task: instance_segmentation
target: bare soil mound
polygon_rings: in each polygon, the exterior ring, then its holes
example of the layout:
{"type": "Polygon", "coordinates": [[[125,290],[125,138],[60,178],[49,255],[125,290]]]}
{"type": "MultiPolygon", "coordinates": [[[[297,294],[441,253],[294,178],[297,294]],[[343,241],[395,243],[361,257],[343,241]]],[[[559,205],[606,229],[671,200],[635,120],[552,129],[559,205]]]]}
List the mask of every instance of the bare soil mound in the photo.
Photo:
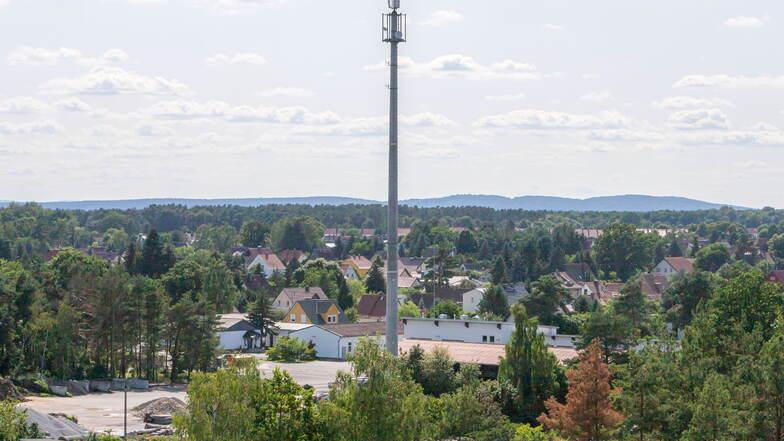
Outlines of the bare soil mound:
{"type": "Polygon", "coordinates": [[[143,403],[133,409],[135,415],[141,418],[143,418],[148,415],[172,415],[184,411],[186,407],[185,403],[180,399],[169,397],[164,397],[143,403]]]}

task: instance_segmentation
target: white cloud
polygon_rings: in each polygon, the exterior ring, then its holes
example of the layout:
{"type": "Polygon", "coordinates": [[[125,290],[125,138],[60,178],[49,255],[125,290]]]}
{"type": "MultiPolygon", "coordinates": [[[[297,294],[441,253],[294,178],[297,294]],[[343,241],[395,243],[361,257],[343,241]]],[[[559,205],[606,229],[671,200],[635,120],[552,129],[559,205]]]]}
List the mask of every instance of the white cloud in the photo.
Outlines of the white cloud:
{"type": "MultiPolygon", "coordinates": [[[[309,127],[298,132],[299,134],[356,137],[371,136],[382,136],[388,133],[388,117],[364,117],[341,120],[339,123],[317,127],[309,127]]],[[[455,122],[442,115],[427,112],[423,113],[410,115],[401,115],[399,119],[401,125],[410,127],[421,128],[431,128],[452,127],[457,125],[455,122]]]]}
{"type": "Polygon", "coordinates": [[[54,106],[59,110],[67,112],[87,112],[93,109],[91,106],[83,101],[77,98],[69,97],[62,100],[55,102],[54,106]]]}
{"type": "Polygon", "coordinates": [[[613,100],[612,94],[608,91],[599,91],[597,92],[591,92],[582,96],[580,100],[596,103],[604,103],[613,100]]]}
{"type": "Polygon", "coordinates": [[[479,127],[490,128],[506,128],[540,130],[556,130],[607,129],[628,127],[632,123],[628,118],[616,112],[602,112],[595,114],[576,114],[530,109],[525,109],[503,114],[483,117],[474,124],[479,127]]]}
{"type": "Polygon", "coordinates": [[[88,66],[97,66],[123,62],[127,61],[128,56],[123,50],[114,48],[108,50],[100,57],[91,57],[83,55],[78,49],[68,48],[51,49],[22,46],[12,51],[7,58],[8,62],[12,65],[55,65],[62,61],[66,61],[88,66]]]}
{"type": "Polygon", "coordinates": [[[624,129],[601,129],[597,130],[592,130],[589,135],[590,138],[594,140],[608,142],[657,142],[663,140],[664,136],[659,133],[646,130],[624,129]]]}
{"type": "Polygon", "coordinates": [[[1,8],[8,5],[9,4],[9,0],[0,0],[0,8],[1,8]]]}
{"type": "Polygon", "coordinates": [[[501,95],[497,95],[485,96],[485,100],[492,101],[506,102],[521,101],[527,98],[524,93],[517,93],[519,94],[501,95]]]}
{"type": "Polygon", "coordinates": [[[268,61],[261,55],[256,53],[244,52],[245,53],[227,54],[216,54],[206,59],[206,64],[213,66],[232,64],[238,64],[261,65],[265,64],[268,61]]]}
{"type": "Polygon", "coordinates": [[[17,97],[9,99],[0,100],[0,114],[30,114],[41,113],[50,110],[50,106],[47,104],[35,98],[29,97],[17,97]]]}
{"type": "Polygon", "coordinates": [[[660,109],[671,110],[675,110],[701,108],[730,107],[734,107],[733,103],[727,100],[719,98],[700,98],[688,96],[671,96],[655,102],[654,101],[653,106],[660,109]]]}
{"type": "MultiPolygon", "coordinates": [[[[474,80],[509,79],[514,80],[537,80],[543,78],[542,74],[537,72],[534,65],[507,59],[490,65],[482,65],[472,57],[459,54],[451,54],[438,57],[426,63],[419,63],[405,56],[399,59],[399,70],[403,73],[415,76],[428,76],[434,78],[458,78],[474,80]]],[[[386,63],[381,63],[374,65],[366,66],[365,70],[384,70],[388,68],[386,63]]]]}
{"type": "Polygon", "coordinates": [[[695,109],[693,110],[684,110],[676,112],[670,115],[669,120],[670,126],[682,130],[695,130],[716,129],[725,130],[729,128],[727,115],[719,109],[695,109]]]}
{"type": "Polygon", "coordinates": [[[39,122],[35,122],[19,124],[15,124],[6,122],[0,122],[0,134],[11,135],[52,135],[63,131],[63,127],[59,123],[51,121],[41,121],[39,122]]]}
{"type": "Polygon", "coordinates": [[[84,75],[76,78],[65,78],[50,80],[41,87],[44,92],[55,94],[98,95],[123,95],[128,94],[151,95],[184,95],[189,93],[189,88],[184,84],[176,80],[159,77],[145,76],[114,67],[99,67],[84,75]]]}
{"type": "Polygon", "coordinates": [[[303,106],[282,107],[278,108],[274,107],[232,106],[224,102],[218,101],[200,102],[178,100],[174,101],[159,102],[147,109],[144,113],[154,118],[168,120],[219,119],[231,122],[258,122],[288,124],[334,124],[340,122],[340,117],[332,112],[313,112],[303,106]]]}
{"type": "Polygon", "coordinates": [[[765,147],[784,147],[784,131],[776,130],[740,130],[738,131],[729,131],[698,133],[687,135],[680,140],[685,144],[692,145],[713,145],[736,146],[765,147]]]}
{"type": "Polygon", "coordinates": [[[426,26],[438,27],[460,22],[464,19],[463,15],[456,11],[452,10],[438,10],[433,12],[425,21],[420,22],[421,25],[426,26]]]}
{"type": "Polygon", "coordinates": [[[735,28],[760,28],[764,26],[764,21],[760,18],[749,16],[738,16],[727,19],[724,23],[726,27],[735,28]]]}
{"type": "Polygon", "coordinates": [[[285,3],[288,0],[189,0],[195,5],[209,10],[215,13],[225,15],[233,15],[252,12],[263,6],[272,6],[285,3]]]}
{"type": "Polygon", "coordinates": [[[165,126],[152,124],[142,124],[136,128],[136,132],[138,136],[149,137],[161,137],[170,136],[174,133],[170,128],[165,126]]]}
{"type": "Polygon", "coordinates": [[[672,86],[676,88],[706,87],[732,88],[748,88],[761,87],[784,88],[784,76],[769,76],[765,75],[759,76],[734,76],[723,74],[717,75],[688,75],[683,77],[672,86]]]}
{"type": "Polygon", "coordinates": [[[265,97],[296,97],[303,98],[310,97],[314,94],[309,90],[301,88],[289,87],[279,87],[275,88],[264,90],[259,93],[260,96],[265,97]]]}
{"type": "Polygon", "coordinates": [[[416,158],[431,159],[454,159],[459,157],[459,153],[455,149],[447,148],[425,148],[423,149],[415,149],[410,152],[411,156],[416,158]]]}
{"type": "Polygon", "coordinates": [[[545,30],[558,32],[563,31],[567,28],[566,27],[562,25],[552,24],[545,24],[543,27],[545,30]]]}
{"type": "Polygon", "coordinates": [[[399,120],[401,124],[409,126],[420,127],[452,127],[457,125],[456,123],[443,115],[427,112],[411,115],[402,115],[399,120]]]}

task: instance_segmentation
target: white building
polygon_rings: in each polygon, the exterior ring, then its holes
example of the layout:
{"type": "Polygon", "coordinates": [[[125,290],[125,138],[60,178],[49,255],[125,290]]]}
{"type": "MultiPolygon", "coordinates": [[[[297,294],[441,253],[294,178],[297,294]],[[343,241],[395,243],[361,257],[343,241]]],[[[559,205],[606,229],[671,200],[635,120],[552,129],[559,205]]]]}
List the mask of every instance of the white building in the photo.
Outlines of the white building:
{"type": "Polygon", "coordinates": [[[463,294],[462,309],[467,313],[475,313],[479,312],[479,307],[480,303],[484,297],[485,292],[485,288],[477,288],[463,294]]]}
{"type": "Polygon", "coordinates": [[[666,257],[650,271],[653,273],[663,274],[669,278],[671,278],[679,274],[689,274],[694,272],[694,259],[682,257],[666,257]]]}
{"type": "Polygon", "coordinates": [[[218,317],[218,327],[219,347],[224,350],[231,351],[235,351],[261,349],[263,346],[261,332],[251,322],[247,320],[245,314],[225,314],[218,317]]]}
{"type": "MultiPolygon", "coordinates": [[[[379,322],[361,323],[333,325],[312,325],[289,332],[287,336],[291,338],[297,338],[308,343],[312,343],[315,347],[317,358],[346,360],[355,350],[361,338],[371,338],[376,339],[381,347],[385,347],[385,322],[379,322]]],[[[403,328],[399,327],[399,334],[403,328]]]]}
{"type": "MultiPolygon", "coordinates": [[[[474,343],[499,344],[507,344],[515,328],[514,322],[489,321],[462,319],[458,320],[450,319],[408,318],[403,320],[404,330],[404,338],[409,339],[474,343]]],[[[576,347],[576,336],[558,334],[558,327],[538,325],[538,333],[544,336],[546,345],[556,347],[576,347]]]]}

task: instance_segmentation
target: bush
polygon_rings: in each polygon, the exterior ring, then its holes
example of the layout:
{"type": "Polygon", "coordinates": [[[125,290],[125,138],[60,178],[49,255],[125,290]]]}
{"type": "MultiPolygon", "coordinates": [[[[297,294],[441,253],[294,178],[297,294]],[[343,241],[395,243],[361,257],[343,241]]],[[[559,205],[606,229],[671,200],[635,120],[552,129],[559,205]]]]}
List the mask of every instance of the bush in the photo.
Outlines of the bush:
{"type": "Polygon", "coordinates": [[[294,362],[307,361],[315,359],[315,348],[310,344],[296,338],[281,337],[277,342],[274,347],[268,349],[267,354],[269,359],[275,361],[282,361],[292,363],[294,362]]]}
{"type": "Polygon", "coordinates": [[[0,401],[0,440],[5,441],[16,441],[23,438],[42,438],[43,434],[38,429],[36,425],[28,426],[25,411],[16,408],[16,403],[10,400],[0,401]]]}

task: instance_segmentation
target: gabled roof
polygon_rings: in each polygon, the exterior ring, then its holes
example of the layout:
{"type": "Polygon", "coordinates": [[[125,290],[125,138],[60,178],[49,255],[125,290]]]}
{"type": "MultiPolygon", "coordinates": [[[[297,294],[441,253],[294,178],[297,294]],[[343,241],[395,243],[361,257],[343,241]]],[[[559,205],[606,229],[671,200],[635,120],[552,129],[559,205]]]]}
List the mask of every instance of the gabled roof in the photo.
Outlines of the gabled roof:
{"type": "Polygon", "coordinates": [[[642,292],[651,300],[660,301],[664,293],[669,287],[669,280],[666,275],[658,273],[647,273],[642,275],[640,280],[642,292]]]}
{"type": "Polygon", "coordinates": [[[316,299],[327,300],[328,298],[320,287],[308,287],[302,288],[297,287],[293,288],[285,288],[278,294],[288,297],[292,304],[303,300],[316,299]]]}
{"type": "Polygon", "coordinates": [[[349,256],[344,262],[349,264],[361,270],[364,269],[368,269],[372,266],[372,262],[364,256],[349,256]]]}
{"type": "Polygon", "coordinates": [[[378,318],[385,317],[386,313],[386,299],[385,295],[363,295],[357,305],[357,312],[359,316],[366,317],[374,317],[378,318]]]}
{"type": "Polygon", "coordinates": [[[297,250],[288,249],[280,251],[278,254],[279,259],[285,264],[287,265],[293,260],[301,261],[305,254],[303,251],[297,250]]]}
{"type": "Polygon", "coordinates": [[[250,266],[256,258],[260,258],[264,261],[266,268],[267,268],[273,271],[285,271],[286,267],[274,252],[268,248],[259,248],[255,249],[249,249],[250,253],[246,258],[246,264],[250,266]]]}
{"type": "Polygon", "coordinates": [[[231,314],[225,314],[217,316],[218,322],[218,329],[222,332],[247,331],[254,331],[258,329],[248,320],[246,314],[236,313],[231,314]]]}
{"type": "Polygon", "coordinates": [[[318,325],[327,324],[321,315],[327,312],[333,304],[339,312],[337,319],[339,324],[349,323],[348,319],[335,300],[331,299],[322,300],[318,299],[309,299],[307,300],[302,300],[295,303],[292,309],[298,305],[301,307],[307,316],[311,323],[318,325]]]}
{"type": "Polygon", "coordinates": [[[444,287],[436,287],[434,291],[434,298],[438,301],[452,301],[461,305],[463,301],[463,294],[473,290],[466,288],[444,287]]]}
{"type": "Polygon", "coordinates": [[[434,302],[434,294],[411,294],[409,297],[411,301],[421,309],[427,310],[432,309],[434,302]]]}
{"type": "Polygon", "coordinates": [[[678,272],[690,273],[694,272],[694,259],[683,257],[666,257],[664,260],[675,270],[678,272]]]}

